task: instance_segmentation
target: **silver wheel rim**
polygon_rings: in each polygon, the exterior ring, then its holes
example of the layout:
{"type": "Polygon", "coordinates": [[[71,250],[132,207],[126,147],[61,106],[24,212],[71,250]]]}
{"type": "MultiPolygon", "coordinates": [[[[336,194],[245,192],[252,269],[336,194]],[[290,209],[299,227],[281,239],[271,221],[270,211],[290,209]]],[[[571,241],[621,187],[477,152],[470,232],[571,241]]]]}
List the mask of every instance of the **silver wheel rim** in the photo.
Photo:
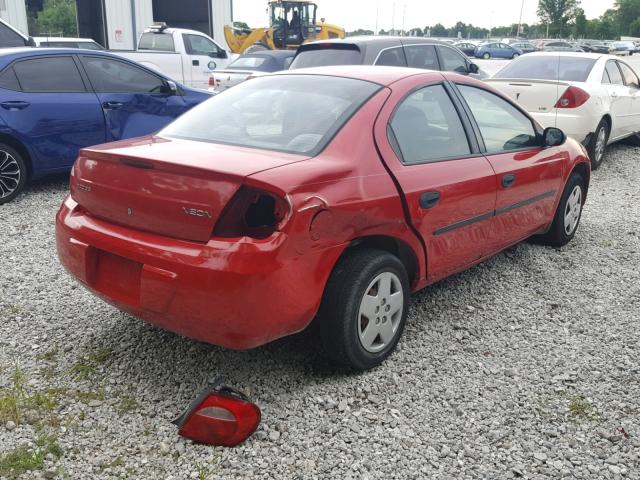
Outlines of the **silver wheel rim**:
{"type": "Polygon", "coordinates": [[[5,198],[12,194],[17,189],[20,182],[21,176],[19,164],[11,154],[5,151],[0,150],[0,198],[5,198]]]}
{"type": "Polygon", "coordinates": [[[570,195],[567,201],[564,214],[564,223],[565,233],[569,235],[573,234],[577,228],[580,217],[582,205],[582,190],[580,185],[576,185],[570,195]]]}
{"type": "Polygon", "coordinates": [[[605,127],[601,127],[597,134],[595,149],[595,161],[598,162],[602,159],[606,146],[606,131],[605,127]]]}
{"type": "Polygon", "coordinates": [[[361,302],[358,317],[358,332],[360,343],[365,350],[371,353],[376,353],[382,351],[395,340],[403,313],[404,305],[404,296],[401,282],[396,274],[389,272],[383,272],[375,277],[368,286],[361,302]]]}

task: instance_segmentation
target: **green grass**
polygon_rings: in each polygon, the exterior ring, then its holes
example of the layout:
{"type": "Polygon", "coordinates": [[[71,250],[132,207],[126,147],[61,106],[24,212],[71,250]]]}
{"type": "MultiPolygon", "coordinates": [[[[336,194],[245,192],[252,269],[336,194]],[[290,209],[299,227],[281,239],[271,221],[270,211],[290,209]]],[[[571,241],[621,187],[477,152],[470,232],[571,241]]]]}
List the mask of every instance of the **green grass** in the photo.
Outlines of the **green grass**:
{"type": "Polygon", "coordinates": [[[98,366],[106,362],[112,353],[112,349],[103,347],[96,350],[78,360],[71,370],[71,371],[78,379],[85,380],[89,379],[97,370],[98,366]]]}
{"type": "Polygon", "coordinates": [[[5,422],[10,420],[15,422],[16,424],[20,423],[21,417],[21,405],[25,397],[24,384],[26,379],[26,375],[23,371],[16,367],[11,377],[11,386],[7,389],[0,390],[0,421],[5,422]]]}
{"type": "Polygon", "coordinates": [[[64,454],[55,437],[42,434],[36,441],[36,449],[32,450],[25,446],[18,447],[12,450],[0,457],[0,477],[5,477],[9,479],[16,479],[26,472],[29,471],[41,470],[44,465],[44,459],[50,453],[59,458],[64,454]]]}
{"type": "Polygon", "coordinates": [[[570,399],[569,406],[569,411],[570,415],[576,418],[584,418],[589,417],[593,410],[592,405],[582,397],[577,396],[570,399]]]}
{"type": "Polygon", "coordinates": [[[132,412],[138,408],[138,404],[136,400],[130,396],[125,395],[121,399],[116,409],[118,413],[122,415],[128,413],[132,412]]]}
{"type": "Polygon", "coordinates": [[[103,389],[98,391],[78,391],[76,394],[76,398],[84,403],[88,403],[93,400],[105,401],[105,393],[103,389]]]}

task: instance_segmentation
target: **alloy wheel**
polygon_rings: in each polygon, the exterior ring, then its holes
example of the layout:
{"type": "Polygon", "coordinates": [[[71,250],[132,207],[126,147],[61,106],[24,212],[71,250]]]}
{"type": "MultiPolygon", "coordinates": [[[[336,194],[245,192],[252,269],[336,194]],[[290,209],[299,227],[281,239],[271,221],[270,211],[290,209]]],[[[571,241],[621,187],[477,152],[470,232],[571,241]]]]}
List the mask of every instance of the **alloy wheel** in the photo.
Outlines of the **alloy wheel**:
{"type": "Polygon", "coordinates": [[[371,353],[376,353],[383,350],[394,341],[401,322],[404,306],[404,294],[401,281],[398,276],[391,272],[383,272],[376,276],[366,289],[360,305],[358,323],[358,332],[360,343],[365,350],[371,353]]]}
{"type": "Polygon", "coordinates": [[[595,160],[594,158],[595,163],[599,163],[604,155],[604,153],[606,146],[606,127],[602,126],[597,134],[595,148],[594,152],[595,154],[595,160]]]}
{"type": "Polygon", "coordinates": [[[576,185],[567,199],[564,216],[564,227],[566,235],[572,235],[577,228],[580,217],[582,206],[582,189],[580,185],[576,185]]]}
{"type": "Polygon", "coordinates": [[[5,198],[12,194],[19,186],[21,177],[20,167],[16,159],[8,152],[0,150],[0,198],[5,198]]]}

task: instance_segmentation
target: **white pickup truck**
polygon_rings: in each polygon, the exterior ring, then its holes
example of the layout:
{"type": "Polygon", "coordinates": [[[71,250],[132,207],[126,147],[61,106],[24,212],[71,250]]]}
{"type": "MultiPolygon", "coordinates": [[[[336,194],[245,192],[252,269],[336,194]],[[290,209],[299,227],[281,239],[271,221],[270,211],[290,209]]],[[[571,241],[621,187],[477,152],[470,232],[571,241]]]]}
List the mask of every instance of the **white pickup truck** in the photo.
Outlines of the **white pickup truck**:
{"type": "Polygon", "coordinates": [[[178,28],[169,28],[164,24],[154,24],[151,28],[145,29],[138,42],[138,47],[136,51],[122,51],[114,50],[110,52],[139,63],[187,86],[206,90],[209,86],[209,76],[214,70],[224,68],[239,55],[230,54],[210,37],[198,31],[178,28]]]}

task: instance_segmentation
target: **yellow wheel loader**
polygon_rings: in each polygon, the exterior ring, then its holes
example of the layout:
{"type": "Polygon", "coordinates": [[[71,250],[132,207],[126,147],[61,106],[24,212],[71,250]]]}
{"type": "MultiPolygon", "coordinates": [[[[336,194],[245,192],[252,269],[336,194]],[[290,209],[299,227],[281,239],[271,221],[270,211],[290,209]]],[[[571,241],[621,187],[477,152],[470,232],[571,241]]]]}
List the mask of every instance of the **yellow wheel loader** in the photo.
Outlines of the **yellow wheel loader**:
{"type": "Polygon", "coordinates": [[[345,29],[325,23],[323,18],[320,22],[316,21],[317,5],[311,1],[303,0],[270,0],[268,10],[270,26],[268,28],[242,29],[229,26],[225,26],[225,38],[232,52],[240,54],[256,50],[275,49],[295,49],[302,44],[311,41],[345,37],[345,29]]]}

